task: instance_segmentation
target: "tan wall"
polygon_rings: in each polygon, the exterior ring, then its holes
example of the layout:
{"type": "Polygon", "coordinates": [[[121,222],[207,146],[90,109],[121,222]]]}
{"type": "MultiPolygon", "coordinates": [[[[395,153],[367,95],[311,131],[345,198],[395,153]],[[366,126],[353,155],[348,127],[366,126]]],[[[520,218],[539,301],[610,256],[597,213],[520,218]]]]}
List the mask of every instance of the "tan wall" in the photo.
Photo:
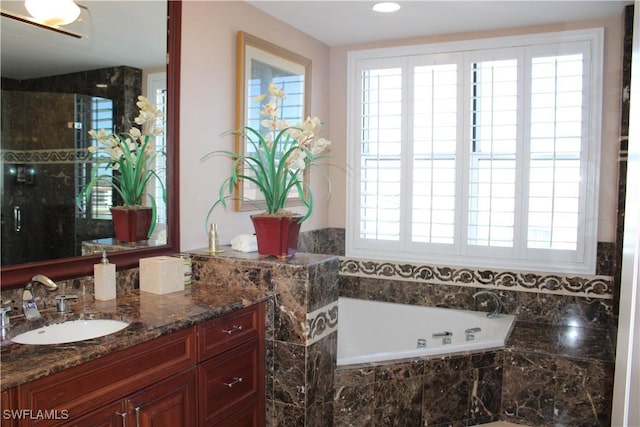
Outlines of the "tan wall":
{"type": "MultiPolygon", "coordinates": [[[[605,54],[603,143],[600,184],[599,241],[614,241],[617,193],[617,169],[621,74],[622,18],[477,33],[463,33],[365,44],[330,47],[242,2],[228,1],[185,1],[183,7],[181,109],[181,247],[185,250],[206,247],[207,241],[204,223],[206,215],[229,168],[229,161],[221,158],[201,163],[201,157],[213,149],[232,149],[233,139],[219,134],[235,127],[236,33],[241,30],[312,59],[312,93],[311,112],[327,122],[324,133],[332,142],[331,155],[336,157],[336,165],[346,160],[347,53],[351,50],[409,45],[596,27],[605,27],[605,54]]],[[[313,215],[303,226],[303,230],[331,227],[344,227],[346,222],[346,176],[341,168],[329,168],[333,186],[328,203],[322,176],[312,175],[317,205],[313,215]]],[[[226,243],[237,234],[253,232],[248,212],[237,213],[230,209],[216,209],[213,219],[219,224],[221,243],[226,243]]]]}
{"type": "MultiPolygon", "coordinates": [[[[181,246],[183,250],[207,247],[207,238],[204,221],[211,204],[216,200],[219,187],[227,175],[231,164],[228,159],[216,158],[203,163],[200,159],[205,154],[216,149],[232,149],[235,145],[232,137],[221,137],[220,134],[235,127],[236,47],[236,35],[238,31],[243,31],[304,56],[312,60],[312,82],[311,113],[326,121],[329,114],[329,48],[320,42],[265,14],[244,2],[236,1],[185,1],[183,6],[181,74],[181,127],[180,131],[181,151],[180,167],[181,181],[181,246]]],[[[221,244],[229,243],[230,239],[239,234],[254,232],[248,214],[257,212],[234,212],[231,205],[226,212],[223,208],[217,208],[212,218],[219,226],[221,244]]],[[[327,212],[323,202],[326,198],[326,186],[318,186],[314,194],[319,204],[312,217],[303,225],[303,230],[322,228],[327,226],[327,212]]],[[[322,181],[322,176],[312,176],[312,181],[318,183],[322,181]]],[[[328,126],[324,132],[328,136],[328,126]]]]}

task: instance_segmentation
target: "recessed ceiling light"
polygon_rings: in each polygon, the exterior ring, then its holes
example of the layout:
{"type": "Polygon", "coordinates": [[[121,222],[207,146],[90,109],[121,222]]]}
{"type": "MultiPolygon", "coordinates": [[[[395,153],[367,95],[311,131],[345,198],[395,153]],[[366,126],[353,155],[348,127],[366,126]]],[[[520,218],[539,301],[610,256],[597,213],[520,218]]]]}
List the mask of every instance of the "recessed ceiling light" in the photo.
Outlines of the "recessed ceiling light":
{"type": "Polygon", "coordinates": [[[400,9],[400,5],[398,3],[394,2],[380,2],[375,4],[374,3],[373,9],[374,11],[384,13],[388,13],[397,11],[400,9]]]}

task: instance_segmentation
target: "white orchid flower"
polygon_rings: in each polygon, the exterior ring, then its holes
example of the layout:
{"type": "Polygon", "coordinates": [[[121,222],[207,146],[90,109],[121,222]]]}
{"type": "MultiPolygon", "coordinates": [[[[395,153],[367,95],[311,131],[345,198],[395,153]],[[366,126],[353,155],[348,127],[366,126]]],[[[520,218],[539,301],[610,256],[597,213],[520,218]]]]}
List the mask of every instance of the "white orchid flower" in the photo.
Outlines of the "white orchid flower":
{"type": "Polygon", "coordinates": [[[276,117],[278,116],[279,108],[277,102],[274,100],[272,100],[267,103],[263,105],[263,109],[260,112],[261,115],[269,117],[276,117]]]}
{"type": "Polygon", "coordinates": [[[98,130],[100,131],[91,130],[88,132],[90,136],[94,139],[102,142],[108,139],[111,135],[107,133],[107,131],[103,129],[98,130]]]}
{"type": "Polygon", "coordinates": [[[287,166],[289,170],[295,171],[304,170],[306,166],[305,160],[307,156],[306,152],[299,148],[294,150],[290,156],[287,161],[287,166]]]}
{"type": "Polygon", "coordinates": [[[152,108],[151,104],[145,96],[139,94],[138,98],[138,102],[136,103],[137,107],[141,110],[148,110],[152,108]]]}
{"type": "Polygon", "coordinates": [[[253,102],[260,102],[265,99],[267,95],[266,94],[263,94],[253,97],[253,102]]]}
{"type": "Polygon", "coordinates": [[[260,122],[260,123],[262,127],[268,128],[273,131],[277,130],[277,121],[266,119],[265,119],[260,122]]]}
{"type": "Polygon", "coordinates": [[[277,120],[275,125],[276,129],[281,130],[283,130],[290,126],[286,120],[277,120]]]}
{"type": "Polygon", "coordinates": [[[315,155],[327,150],[331,143],[330,141],[325,139],[326,138],[319,138],[313,142],[310,150],[313,155],[315,155]]]}
{"type": "Polygon", "coordinates": [[[279,99],[282,99],[286,97],[286,94],[283,88],[279,87],[274,83],[269,83],[269,88],[268,90],[270,95],[279,99]]]}
{"type": "Polygon", "coordinates": [[[141,131],[137,128],[136,127],[132,127],[129,131],[129,135],[135,140],[136,140],[140,139],[142,135],[141,131]]]}

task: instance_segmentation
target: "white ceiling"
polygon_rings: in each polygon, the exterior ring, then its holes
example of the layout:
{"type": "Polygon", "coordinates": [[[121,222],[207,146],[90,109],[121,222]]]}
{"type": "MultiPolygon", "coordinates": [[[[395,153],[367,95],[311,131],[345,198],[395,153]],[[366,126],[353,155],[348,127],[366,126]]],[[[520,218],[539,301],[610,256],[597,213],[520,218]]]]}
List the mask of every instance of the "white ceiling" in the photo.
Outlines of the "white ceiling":
{"type": "Polygon", "coordinates": [[[337,0],[311,1],[285,1],[247,0],[250,4],[325,43],[330,46],[433,35],[517,27],[553,23],[577,21],[607,17],[622,17],[624,6],[634,2],[613,0],[596,1],[592,0],[512,1],[463,1],[455,0],[437,1],[427,0],[399,1],[402,7],[398,12],[387,14],[374,13],[371,8],[375,2],[370,0],[350,1],[337,0]]]}
{"type": "MultiPolygon", "coordinates": [[[[81,14],[81,21],[62,27],[84,34],[83,39],[77,39],[16,21],[6,17],[1,17],[0,28],[0,75],[16,79],[25,79],[114,66],[127,65],[141,68],[162,67],[166,62],[166,1],[152,0],[123,1],[107,0],[76,0],[78,4],[87,7],[81,14]]],[[[1,0],[0,5],[2,9],[27,15],[22,0],[1,0]]]]}
{"type": "MultiPolygon", "coordinates": [[[[330,46],[431,35],[574,21],[606,17],[621,17],[624,5],[631,4],[632,0],[536,1],[435,1],[425,0],[401,1],[402,9],[394,14],[378,14],[371,11],[373,0],[352,1],[339,0],[309,1],[296,0],[280,1],[246,0],[255,7],[295,27],[330,46]]],[[[166,2],[158,0],[117,1],[113,0],[77,0],[78,4],[85,6],[89,12],[83,12],[81,22],[67,26],[71,29],[89,35],[80,40],[41,29],[2,17],[0,25],[0,72],[3,77],[23,79],[122,65],[146,68],[162,66],[165,62],[166,42],[165,28],[166,2]]],[[[25,12],[22,0],[0,0],[1,9],[25,12]]]]}

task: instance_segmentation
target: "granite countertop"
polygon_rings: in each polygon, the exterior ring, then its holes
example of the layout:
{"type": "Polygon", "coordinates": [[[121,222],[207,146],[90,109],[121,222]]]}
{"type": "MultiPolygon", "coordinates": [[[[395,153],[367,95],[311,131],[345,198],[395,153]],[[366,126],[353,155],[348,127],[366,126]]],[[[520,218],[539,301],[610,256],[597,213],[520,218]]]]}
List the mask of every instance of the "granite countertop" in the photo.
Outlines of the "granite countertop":
{"type": "Polygon", "coordinates": [[[121,331],[104,337],[72,343],[53,345],[25,345],[13,343],[8,340],[2,341],[0,349],[1,368],[0,375],[0,385],[3,390],[31,381],[162,336],[265,300],[270,296],[268,292],[262,289],[243,286],[227,286],[221,287],[211,283],[198,283],[184,291],[161,295],[135,291],[111,301],[98,301],[70,303],[72,312],[68,314],[56,314],[55,309],[42,312],[43,319],[36,321],[14,320],[8,338],[28,330],[40,327],[47,321],[51,323],[85,318],[108,319],[116,319],[130,322],[129,326],[121,331]]]}

